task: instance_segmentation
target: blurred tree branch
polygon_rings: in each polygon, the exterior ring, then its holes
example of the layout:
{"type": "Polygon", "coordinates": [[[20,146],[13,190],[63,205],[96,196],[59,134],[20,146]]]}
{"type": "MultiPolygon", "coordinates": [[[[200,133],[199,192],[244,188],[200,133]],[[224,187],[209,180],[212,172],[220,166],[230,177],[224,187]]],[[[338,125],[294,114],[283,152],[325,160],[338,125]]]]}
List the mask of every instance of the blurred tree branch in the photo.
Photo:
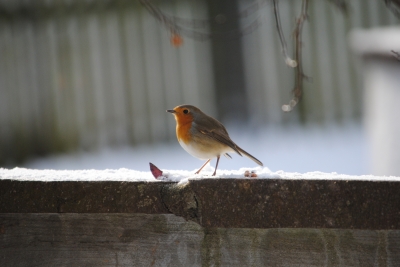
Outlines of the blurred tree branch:
{"type": "Polygon", "coordinates": [[[257,16],[248,23],[242,28],[221,32],[209,32],[210,24],[225,24],[230,17],[236,16],[241,19],[246,19],[255,14],[267,3],[264,1],[256,1],[252,4],[239,12],[237,15],[229,14],[219,14],[213,18],[209,19],[187,19],[169,15],[167,15],[154,5],[151,0],[138,0],[149,12],[152,15],[168,29],[171,33],[186,36],[193,39],[201,41],[210,39],[211,37],[232,38],[236,38],[251,33],[260,26],[259,17],[257,16]]]}
{"type": "Polygon", "coordinates": [[[392,52],[394,57],[399,61],[400,61],[400,53],[396,51],[392,50],[390,51],[392,52]]]}
{"type": "Polygon", "coordinates": [[[297,65],[297,62],[290,57],[289,56],[287,52],[287,46],[286,42],[282,29],[280,19],[279,5],[278,2],[280,0],[273,0],[274,10],[274,15],[277,29],[281,45],[281,49],[285,60],[285,62],[289,67],[293,67],[294,69],[297,65]]]}
{"type": "Polygon", "coordinates": [[[303,93],[303,82],[306,77],[303,72],[302,51],[301,46],[302,48],[302,31],[304,22],[307,20],[308,16],[307,12],[309,0],[303,0],[302,3],[301,12],[299,16],[296,20],[296,26],[294,31],[295,51],[295,62],[297,62],[297,66],[295,69],[295,86],[293,90],[293,97],[289,104],[282,105],[282,110],[288,112],[292,110],[297,104],[301,100],[303,93]]]}
{"type": "MultiPolygon", "coordinates": [[[[166,15],[149,0],[138,0],[142,5],[173,34],[181,34],[199,40],[209,39],[212,36],[219,36],[224,38],[244,35],[253,32],[260,25],[258,16],[245,26],[243,28],[227,32],[207,32],[208,26],[212,23],[222,24],[226,22],[228,14],[220,14],[210,19],[200,19],[190,20],[166,15]]],[[[304,23],[308,18],[308,11],[309,0],[302,0],[301,10],[300,14],[296,19],[295,29],[293,34],[294,38],[294,45],[295,55],[293,60],[289,55],[287,51],[287,45],[280,21],[279,0],[272,0],[276,26],[281,46],[281,49],[286,65],[295,69],[295,85],[292,91],[293,97],[288,104],[282,105],[282,111],[289,112],[296,106],[303,96],[303,80],[309,78],[303,73],[302,54],[302,32],[304,23]]],[[[237,14],[240,19],[246,18],[258,12],[269,0],[256,0],[249,6],[237,14]]],[[[338,8],[343,13],[348,15],[350,8],[347,0],[327,0],[338,8]]],[[[400,0],[383,0],[388,8],[397,16],[400,17],[400,0]]],[[[397,59],[400,60],[400,53],[392,51],[397,59]]]]}
{"type": "Polygon", "coordinates": [[[384,1],[386,5],[396,16],[400,18],[400,0],[384,0],[384,1]]]}
{"type": "Polygon", "coordinates": [[[349,7],[346,0],[327,0],[333,4],[341,11],[345,14],[347,14],[349,10],[349,7]]]}

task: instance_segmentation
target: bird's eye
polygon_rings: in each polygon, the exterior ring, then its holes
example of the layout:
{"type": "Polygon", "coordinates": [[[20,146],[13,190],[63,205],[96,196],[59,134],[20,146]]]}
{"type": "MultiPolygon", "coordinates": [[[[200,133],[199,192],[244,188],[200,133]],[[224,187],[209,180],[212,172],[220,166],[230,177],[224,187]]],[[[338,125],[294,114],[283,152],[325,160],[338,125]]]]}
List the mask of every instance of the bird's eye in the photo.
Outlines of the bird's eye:
{"type": "Polygon", "coordinates": [[[189,112],[189,110],[188,109],[184,109],[183,112],[184,114],[188,114],[189,112]]]}

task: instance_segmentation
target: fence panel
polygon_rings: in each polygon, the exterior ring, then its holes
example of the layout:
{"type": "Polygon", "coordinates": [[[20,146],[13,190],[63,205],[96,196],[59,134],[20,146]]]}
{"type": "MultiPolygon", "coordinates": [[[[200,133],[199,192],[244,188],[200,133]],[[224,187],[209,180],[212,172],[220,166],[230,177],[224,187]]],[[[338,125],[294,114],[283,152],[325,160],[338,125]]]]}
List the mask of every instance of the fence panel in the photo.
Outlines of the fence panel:
{"type": "MultiPolygon", "coordinates": [[[[165,110],[181,103],[189,103],[200,106],[214,116],[216,111],[214,75],[211,42],[195,40],[184,36],[183,45],[178,48],[170,44],[171,33],[137,1],[125,0],[55,1],[12,1],[0,0],[0,120],[0,164],[6,164],[10,159],[20,161],[31,155],[38,155],[78,148],[88,150],[109,146],[165,141],[174,138],[175,127],[171,117],[165,110]]],[[[351,7],[347,16],[342,14],[328,1],[316,0],[310,1],[309,18],[304,27],[303,45],[305,74],[311,77],[310,83],[306,81],[304,99],[294,112],[288,114],[281,112],[281,105],[289,101],[294,82],[293,70],[284,65],[273,16],[272,1],[267,1],[255,12],[240,19],[244,28],[249,21],[260,16],[261,26],[241,36],[243,43],[243,54],[231,57],[243,57],[249,113],[251,122],[263,125],[268,123],[283,124],[289,122],[327,122],[349,120],[361,117],[361,89],[360,76],[356,70],[355,61],[348,48],[346,34],[351,27],[369,27],[394,24],[399,21],[384,5],[383,1],[370,1],[358,0],[348,1],[351,7]]],[[[190,20],[207,18],[208,8],[205,1],[188,1],[176,0],[154,2],[163,12],[190,20]]],[[[291,34],[302,1],[280,1],[282,24],[288,43],[293,43],[291,34]]],[[[255,1],[243,0],[239,2],[244,9],[255,1]]]]}
{"type": "MultiPolygon", "coordinates": [[[[1,14],[0,21],[0,89],[1,97],[0,134],[1,160],[2,165],[9,158],[19,161],[32,154],[42,154],[78,148],[91,150],[106,146],[133,144],[171,139],[176,134],[173,119],[164,110],[186,102],[201,106],[214,112],[213,76],[210,43],[185,39],[182,47],[178,48],[171,45],[169,32],[137,1],[123,0],[85,1],[4,1],[0,3],[1,14]]],[[[166,13],[191,19],[195,16],[206,16],[206,8],[202,2],[170,1],[166,4],[156,3],[166,13]]]]}

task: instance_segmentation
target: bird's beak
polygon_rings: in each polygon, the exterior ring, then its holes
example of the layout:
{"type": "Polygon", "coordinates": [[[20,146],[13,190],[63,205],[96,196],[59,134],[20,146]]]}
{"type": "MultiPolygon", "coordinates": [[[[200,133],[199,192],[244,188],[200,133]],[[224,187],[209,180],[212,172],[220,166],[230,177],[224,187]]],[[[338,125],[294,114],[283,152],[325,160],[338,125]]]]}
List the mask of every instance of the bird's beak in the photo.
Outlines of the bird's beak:
{"type": "Polygon", "coordinates": [[[177,112],[174,110],[167,110],[165,111],[173,114],[177,112]]]}

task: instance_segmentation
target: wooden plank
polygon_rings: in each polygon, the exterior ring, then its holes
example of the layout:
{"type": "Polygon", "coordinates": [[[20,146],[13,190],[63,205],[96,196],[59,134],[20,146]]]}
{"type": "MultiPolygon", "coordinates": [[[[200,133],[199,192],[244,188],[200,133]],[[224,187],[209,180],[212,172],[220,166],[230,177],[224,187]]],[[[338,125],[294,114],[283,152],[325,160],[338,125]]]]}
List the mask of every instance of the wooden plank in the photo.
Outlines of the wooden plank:
{"type": "Polygon", "coordinates": [[[203,228],[192,222],[186,222],[181,218],[171,215],[117,214],[0,214],[0,257],[2,266],[24,267],[29,266],[202,266],[377,266],[397,266],[400,261],[400,231],[343,230],[333,229],[271,229],[203,228]]]}

